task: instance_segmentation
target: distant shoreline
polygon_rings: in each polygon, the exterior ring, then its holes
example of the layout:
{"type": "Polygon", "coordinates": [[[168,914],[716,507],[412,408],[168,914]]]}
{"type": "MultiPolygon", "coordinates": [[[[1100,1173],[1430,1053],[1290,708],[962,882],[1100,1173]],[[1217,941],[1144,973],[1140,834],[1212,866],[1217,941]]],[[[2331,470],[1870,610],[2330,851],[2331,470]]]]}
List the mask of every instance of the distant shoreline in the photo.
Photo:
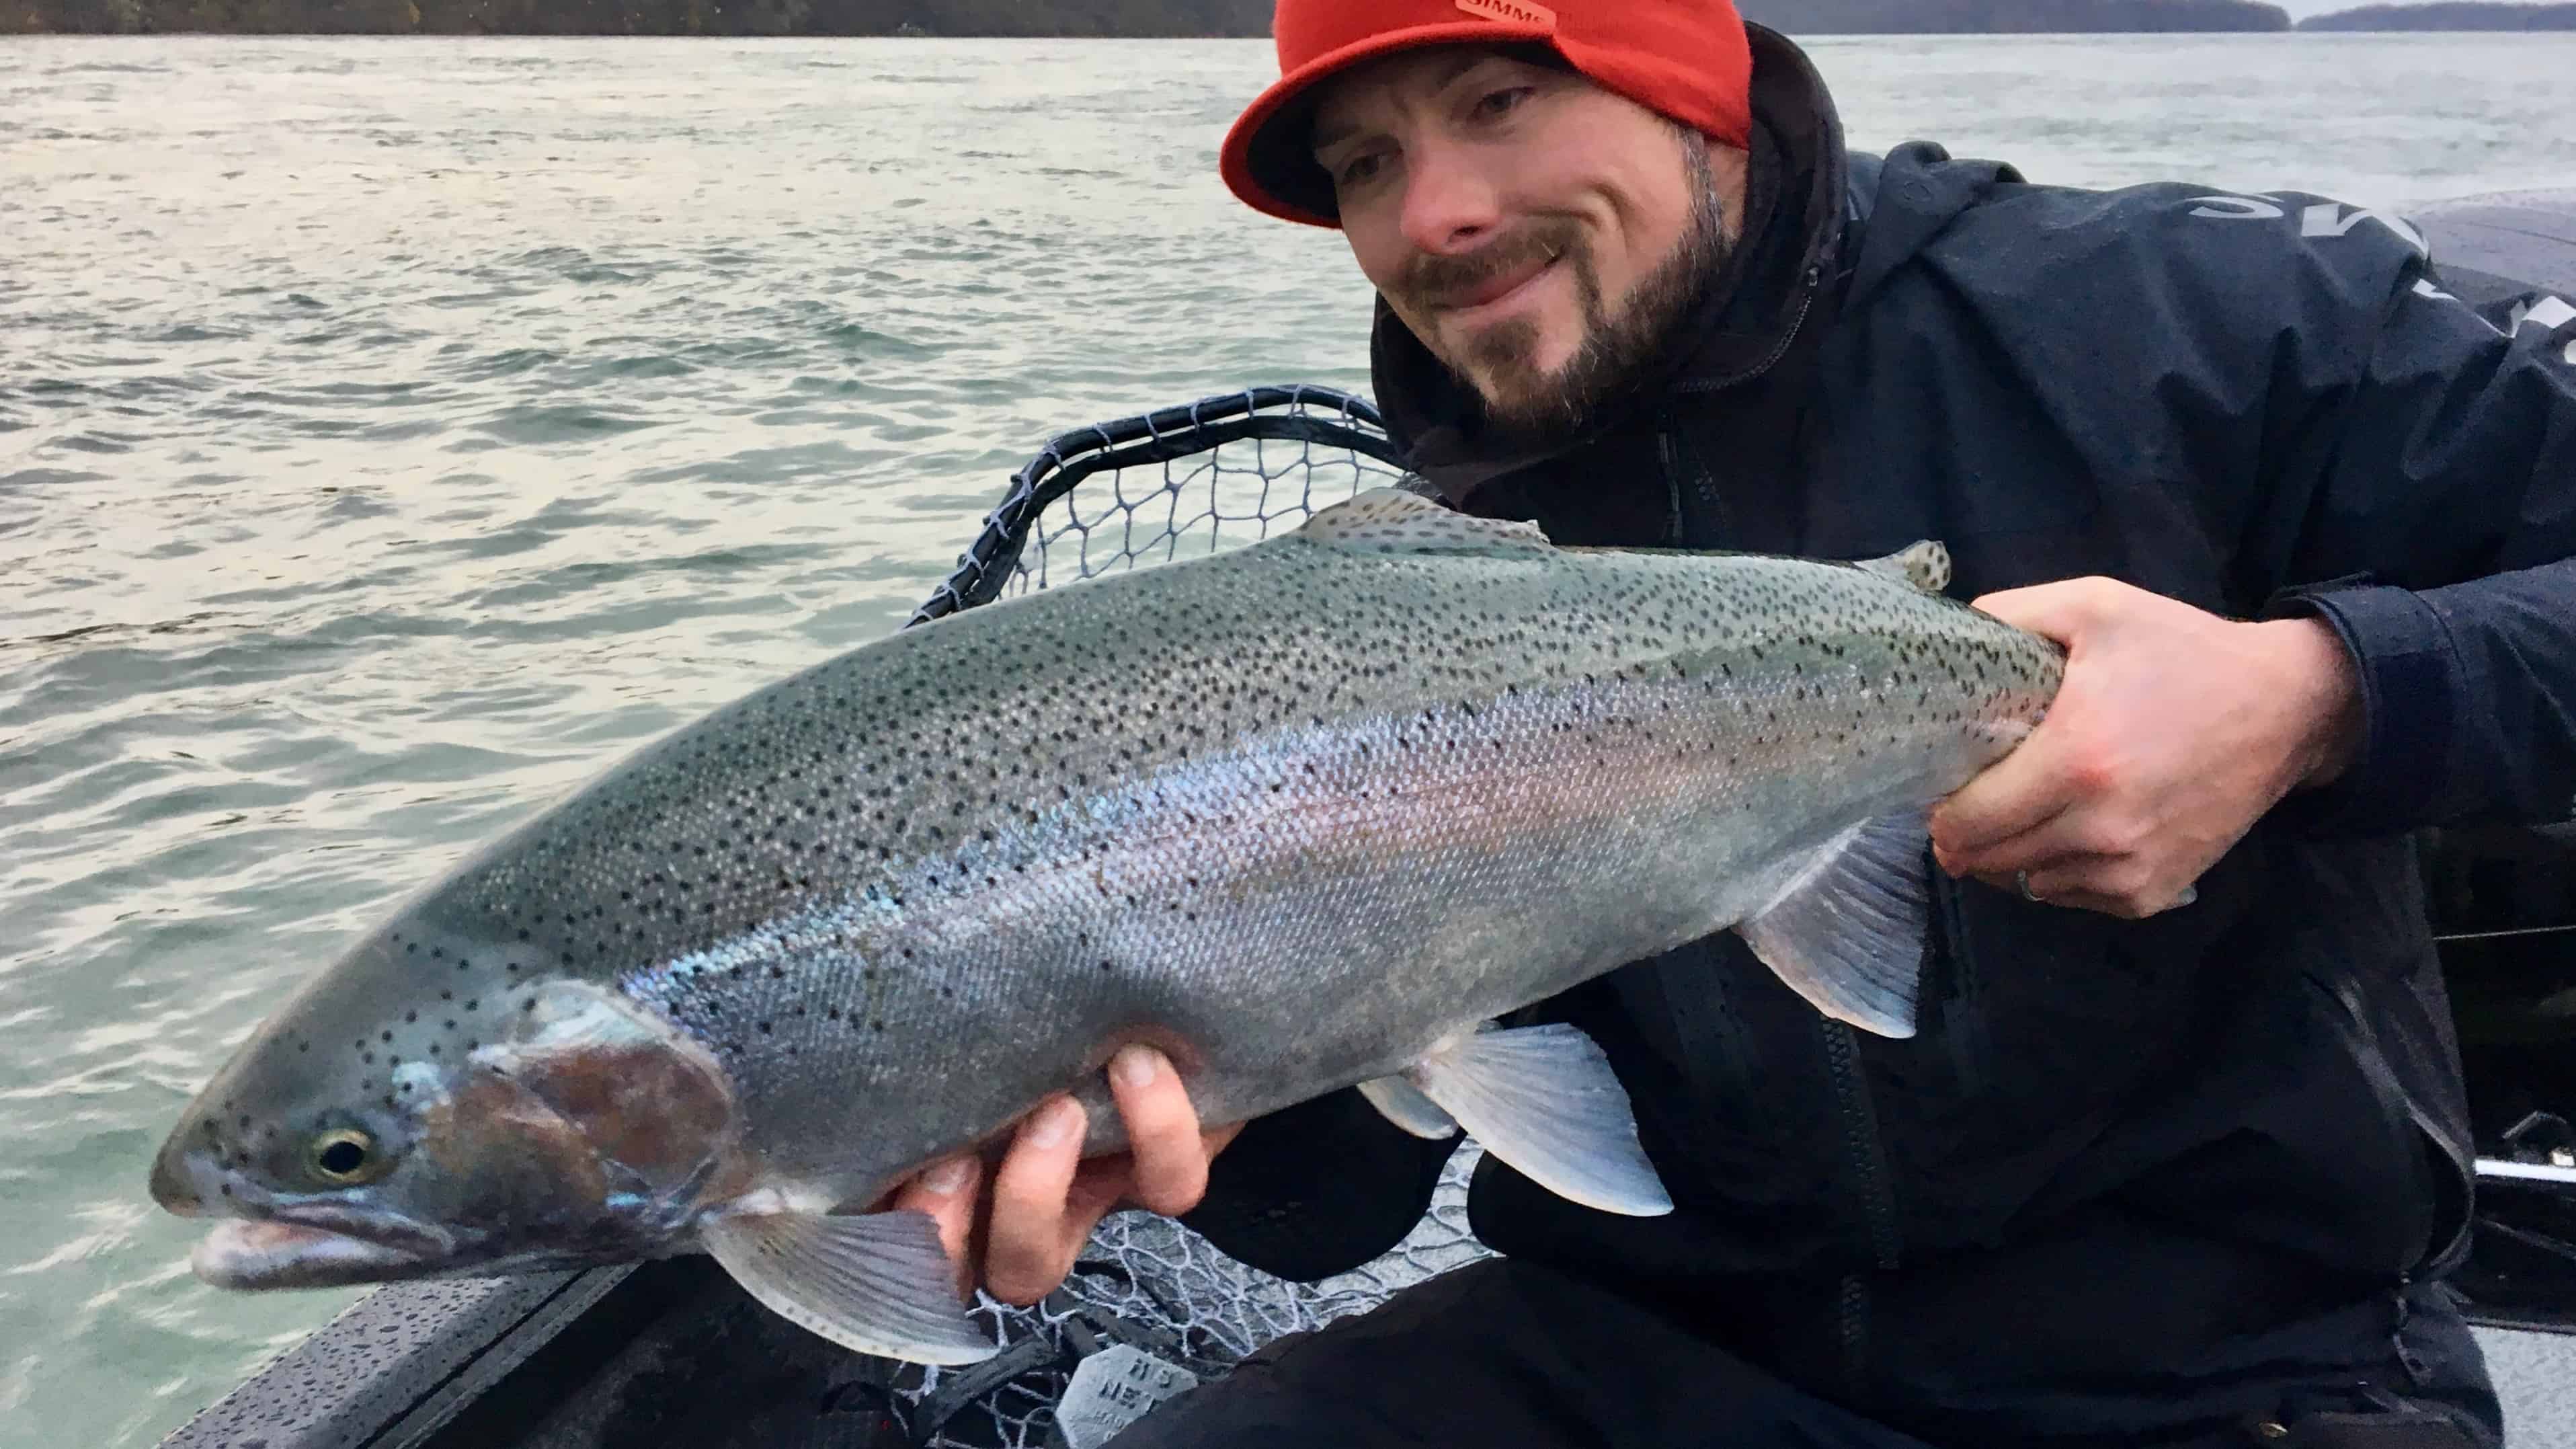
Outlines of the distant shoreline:
{"type": "Polygon", "coordinates": [[[2535,4],[2493,3],[2489,0],[2437,0],[2433,3],[2407,4],[2376,4],[2310,17],[2296,27],[2303,31],[2519,32],[2576,31],[2576,3],[2535,4]]]}
{"type": "MultiPolygon", "coordinates": [[[[422,35],[1043,38],[1266,38],[1271,0],[1065,0],[1050,6],[1016,0],[0,0],[0,34],[422,35]]],[[[2431,3],[2371,4],[2293,22],[2280,6],[2255,0],[1740,0],[1747,17],[1795,35],[2181,34],[2395,31],[2509,32],[2576,31],[2576,3],[2502,3],[2498,0],[2435,0],[2431,3]]]]}

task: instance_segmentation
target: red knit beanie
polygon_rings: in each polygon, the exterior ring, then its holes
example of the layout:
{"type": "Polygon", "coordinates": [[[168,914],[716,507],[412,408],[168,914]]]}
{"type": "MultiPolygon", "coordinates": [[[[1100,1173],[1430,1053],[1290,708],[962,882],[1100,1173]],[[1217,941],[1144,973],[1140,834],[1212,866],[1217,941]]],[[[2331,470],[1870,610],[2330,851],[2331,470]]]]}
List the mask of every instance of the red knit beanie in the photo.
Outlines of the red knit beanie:
{"type": "Polygon", "coordinates": [[[1592,82],[1731,146],[1746,146],[1750,129],[1751,54],[1743,22],[1727,0],[1485,0],[1277,0],[1273,29],[1282,77],[1254,100],[1228,133],[1221,152],[1222,178],[1243,201],[1273,216],[1323,226],[1338,225],[1329,181],[1314,163],[1308,144],[1307,106],[1297,103],[1315,84],[1352,64],[1400,49],[1440,43],[1545,43],[1592,82]]]}

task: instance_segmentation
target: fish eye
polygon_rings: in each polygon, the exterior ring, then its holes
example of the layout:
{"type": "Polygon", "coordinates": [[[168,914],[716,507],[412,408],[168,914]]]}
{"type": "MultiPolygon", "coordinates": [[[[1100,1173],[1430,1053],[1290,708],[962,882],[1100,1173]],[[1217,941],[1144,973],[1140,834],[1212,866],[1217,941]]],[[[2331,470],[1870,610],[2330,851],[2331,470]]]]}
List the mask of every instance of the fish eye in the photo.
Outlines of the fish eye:
{"type": "Polygon", "coordinates": [[[343,1128],[320,1134],[312,1144],[311,1163],[318,1176],[336,1184],[349,1185],[369,1181],[381,1174],[389,1160],[371,1135],[359,1129],[343,1128]]]}

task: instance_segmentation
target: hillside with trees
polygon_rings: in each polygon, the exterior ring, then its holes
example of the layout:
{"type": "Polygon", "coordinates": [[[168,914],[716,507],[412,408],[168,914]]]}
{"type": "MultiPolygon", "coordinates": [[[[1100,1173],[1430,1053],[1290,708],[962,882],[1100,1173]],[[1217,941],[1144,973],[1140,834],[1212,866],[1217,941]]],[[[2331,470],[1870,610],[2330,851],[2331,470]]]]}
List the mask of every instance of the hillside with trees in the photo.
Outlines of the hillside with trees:
{"type": "Polygon", "coordinates": [[[1738,0],[1746,16],[1789,34],[1959,33],[2278,32],[2292,29],[2288,13],[2279,5],[2238,0],[1934,0],[1738,0]]]}
{"type": "Polygon", "coordinates": [[[194,31],[261,34],[834,35],[1260,37],[1268,34],[1272,0],[0,0],[0,32],[160,33],[194,31]]]}
{"type": "Polygon", "coordinates": [[[2330,31],[2576,31],[2576,4],[2481,3],[2477,0],[2456,0],[2452,3],[2376,4],[2312,17],[2300,23],[2301,30],[2330,31]]]}
{"type": "MultiPolygon", "coordinates": [[[[831,35],[1257,37],[1267,35],[1272,0],[0,0],[0,32],[162,33],[199,31],[254,34],[831,35]]],[[[2280,6],[2239,0],[1745,0],[1747,15],[1793,34],[1870,33],[2276,31],[2290,28],[2280,6]]]]}

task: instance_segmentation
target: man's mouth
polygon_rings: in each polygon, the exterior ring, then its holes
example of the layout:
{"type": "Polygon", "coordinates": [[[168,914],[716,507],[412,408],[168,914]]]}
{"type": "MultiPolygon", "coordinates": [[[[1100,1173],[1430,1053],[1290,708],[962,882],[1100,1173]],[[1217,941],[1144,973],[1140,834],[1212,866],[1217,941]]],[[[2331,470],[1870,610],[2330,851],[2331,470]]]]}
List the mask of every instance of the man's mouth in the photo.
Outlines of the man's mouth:
{"type": "Polygon", "coordinates": [[[1548,254],[1502,272],[1474,286],[1451,294],[1439,303],[1439,309],[1457,319],[1488,308],[1510,299],[1551,270],[1564,254],[1558,252],[1548,254]]]}

